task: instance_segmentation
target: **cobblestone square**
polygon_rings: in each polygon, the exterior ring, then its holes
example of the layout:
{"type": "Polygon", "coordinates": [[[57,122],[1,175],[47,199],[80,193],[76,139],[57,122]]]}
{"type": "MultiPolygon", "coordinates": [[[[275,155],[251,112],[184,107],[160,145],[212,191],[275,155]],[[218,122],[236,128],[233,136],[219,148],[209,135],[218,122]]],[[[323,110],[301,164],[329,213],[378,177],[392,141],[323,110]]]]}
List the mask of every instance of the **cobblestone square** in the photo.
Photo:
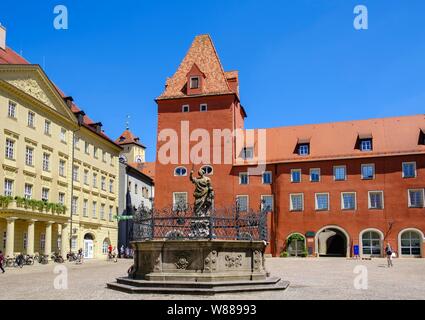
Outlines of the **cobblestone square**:
{"type": "Polygon", "coordinates": [[[74,300],[150,300],[154,299],[169,300],[197,300],[201,299],[240,300],[251,300],[258,299],[262,300],[327,299],[348,300],[359,299],[363,300],[378,299],[425,299],[425,259],[398,259],[394,261],[394,268],[388,270],[385,259],[375,259],[370,261],[352,260],[335,258],[305,259],[282,259],[275,258],[267,260],[266,265],[269,271],[273,274],[291,282],[289,289],[285,291],[229,294],[225,295],[221,294],[213,297],[172,295],[131,295],[106,289],[106,283],[114,281],[116,277],[124,276],[132,262],[128,260],[121,260],[117,263],[102,261],[88,261],[81,265],[66,263],[68,274],[68,290],[58,290],[54,288],[54,280],[59,275],[54,272],[58,265],[50,264],[46,266],[38,265],[21,269],[6,269],[6,274],[0,274],[0,280],[1,286],[0,299],[5,300],[11,299],[74,300]],[[353,273],[358,264],[366,267],[368,278],[368,290],[359,290],[354,287],[355,278],[360,274],[353,273]]]}

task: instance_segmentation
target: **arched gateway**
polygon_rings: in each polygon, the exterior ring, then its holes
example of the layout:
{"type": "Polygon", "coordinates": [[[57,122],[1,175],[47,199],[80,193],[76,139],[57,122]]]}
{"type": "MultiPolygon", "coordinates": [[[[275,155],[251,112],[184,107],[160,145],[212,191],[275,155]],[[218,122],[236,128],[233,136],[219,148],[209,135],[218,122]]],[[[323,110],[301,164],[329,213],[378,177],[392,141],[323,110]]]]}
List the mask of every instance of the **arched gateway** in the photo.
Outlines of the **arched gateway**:
{"type": "Polygon", "coordinates": [[[315,240],[316,252],[318,256],[327,257],[350,257],[350,238],[347,232],[343,229],[337,226],[326,226],[317,232],[315,240]]]}

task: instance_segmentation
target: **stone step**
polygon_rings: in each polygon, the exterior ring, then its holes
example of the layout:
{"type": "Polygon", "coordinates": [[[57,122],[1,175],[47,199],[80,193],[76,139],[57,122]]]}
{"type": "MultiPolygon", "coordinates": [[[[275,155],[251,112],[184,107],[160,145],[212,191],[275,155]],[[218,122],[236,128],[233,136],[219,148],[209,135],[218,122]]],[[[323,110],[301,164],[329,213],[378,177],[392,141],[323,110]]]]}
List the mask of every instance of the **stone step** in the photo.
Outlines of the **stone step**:
{"type": "Polygon", "coordinates": [[[289,282],[278,279],[272,279],[264,281],[252,281],[240,282],[218,283],[171,283],[157,282],[153,283],[148,281],[139,281],[135,280],[131,281],[124,281],[121,277],[120,282],[112,283],[108,283],[107,286],[110,289],[116,290],[127,293],[134,294],[150,293],[153,294],[188,294],[211,295],[219,293],[252,292],[259,291],[280,290],[284,290],[288,288],[289,282]],[[134,281],[138,281],[137,286],[134,285],[134,281]]]}

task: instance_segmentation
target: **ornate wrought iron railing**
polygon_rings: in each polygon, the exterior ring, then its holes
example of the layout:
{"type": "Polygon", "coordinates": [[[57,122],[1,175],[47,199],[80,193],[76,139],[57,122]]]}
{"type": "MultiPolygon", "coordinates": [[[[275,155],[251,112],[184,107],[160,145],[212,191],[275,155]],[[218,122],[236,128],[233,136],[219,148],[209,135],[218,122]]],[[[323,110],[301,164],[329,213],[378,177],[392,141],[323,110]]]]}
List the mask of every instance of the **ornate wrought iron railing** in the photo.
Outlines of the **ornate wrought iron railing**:
{"type": "Polygon", "coordinates": [[[264,210],[256,211],[252,210],[244,211],[240,211],[237,206],[231,208],[219,209],[212,209],[208,216],[200,217],[196,217],[192,206],[188,205],[182,205],[178,206],[172,206],[163,210],[147,209],[143,207],[139,208],[136,212],[133,219],[133,241],[164,240],[197,240],[201,239],[220,240],[233,240],[268,241],[267,220],[268,211],[264,210]]]}

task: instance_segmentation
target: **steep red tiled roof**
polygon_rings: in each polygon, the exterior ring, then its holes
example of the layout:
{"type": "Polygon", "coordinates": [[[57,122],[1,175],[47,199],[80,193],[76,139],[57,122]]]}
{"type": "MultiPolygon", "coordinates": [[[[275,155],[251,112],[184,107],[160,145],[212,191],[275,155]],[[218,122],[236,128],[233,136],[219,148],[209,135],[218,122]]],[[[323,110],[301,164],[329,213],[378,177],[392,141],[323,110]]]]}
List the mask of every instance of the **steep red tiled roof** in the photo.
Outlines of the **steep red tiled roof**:
{"type": "Polygon", "coordinates": [[[155,177],[155,162],[151,162],[139,163],[133,162],[135,163],[129,163],[128,165],[133,168],[152,179],[153,181],[155,177]]]}
{"type": "Polygon", "coordinates": [[[173,77],[167,79],[166,88],[165,90],[158,99],[164,99],[180,97],[184,97],[185,95],[184,89],[187,84],[187,75],[195,64],[204,75],[205,79],[202,90],[202,94],[222,94],[233,93],[227,81],[227,78],[212,41],[209,35],[199,35],[194,40],[188,52],[173,77]]]}
{"type": "Polygon", "coordinates": [[[143,143],[142,145],[138,136],[137,138],[128,128],[127,130],[125,130],[115,142],[116,144],[121,145],[132,144],[136,144],[140,146],[144,147],[143,143]]]}
{"type": "MultiPolygon", "coordinates": [[[[30,65],[30,63],[10,48],[6,48],[6,50],[0,49],[0,64],[19,64],[30,65]]],[[[83,121],[83,126],[105,139],[114,144],[116,143],[111,139],[103,132],[97,132],[91,125],[95,122],[85,115],[83,121]]],[[[81,111],[81,110],[76,104],[72,103],[71,110],[73,113],[77,113],[81,111]]],[[[62,98],[67,97],[63,91],[54,84],[53,84],[62,98]]]]}
{"type": "MultiPolygon", "coordinates": [[[[283,127],[264,129],[266,133],[266,163],[311,161],[342,158],[358,158],[415,153],[425,153],[425,146],[419,143],[421,132],[425,127],[425,115],[410,116],[386,118],[308,125],[283,127]],[[373,151],[365,153],[355,148],[359,137],[373,137],[373,151]],[[309,141],[310,145],[310,156],[299,156],[296,152],[297,143],[309,141]]],[[[254,151],[257,155],[259,148],[258,129],[255,129],[254,151]]]]}

